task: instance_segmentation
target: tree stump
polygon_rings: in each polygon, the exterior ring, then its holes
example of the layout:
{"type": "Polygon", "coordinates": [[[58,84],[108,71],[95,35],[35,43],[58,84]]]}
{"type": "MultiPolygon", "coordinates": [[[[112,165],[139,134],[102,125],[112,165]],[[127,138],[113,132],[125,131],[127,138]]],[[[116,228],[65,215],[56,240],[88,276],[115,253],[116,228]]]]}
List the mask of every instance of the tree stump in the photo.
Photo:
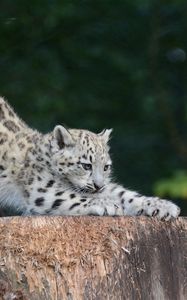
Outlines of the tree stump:
{"type": "Polygon", "coordinates": [[[162,222],[155,219],[142,217],[50,217],[16,217],[0,218],[0,299],[7,300],[17,299],[22,300],[86,300],[93,299],[104,300],[108,299],[112,300],[129,299],[158,300],[187,299],[187,219],[183,218],[170,222],[162,222]]]}

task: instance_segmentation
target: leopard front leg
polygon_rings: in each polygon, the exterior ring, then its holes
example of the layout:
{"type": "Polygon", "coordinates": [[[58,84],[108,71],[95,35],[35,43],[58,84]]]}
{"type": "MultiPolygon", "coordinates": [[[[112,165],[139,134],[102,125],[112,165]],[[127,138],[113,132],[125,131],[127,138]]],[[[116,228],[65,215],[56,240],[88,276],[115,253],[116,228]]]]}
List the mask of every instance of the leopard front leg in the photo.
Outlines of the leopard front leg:
{"type": "Polygon", "coordinates": [[[156,217],[160,219],[167,220],[178,217],[180,213],[180,209],[178,206],[171,202],[157,197],[147,197],[133,191],[128,190],[119,185],[114,184],[110,184],[108,188],[106,189],[105,193],[109,195],[112,200],[118,205],[123,207],[124,215],[135,216],[143,215],[147,216],[156,217]]]}
{"type": "Polygon", "coordinates": [[[51,187],[46,193],[46,190],[41,188],[30,192],[27,209],[25,212],[26,215],[31,214],[37,214],[41,215],[45,214],[56,215],[95,215],[102,216],[106,215],[113,216],[119,216],[123,215],[136,216],[141,215],[158,217],[158,218],[167,220],[178,217],[180,213],[179,207],[172,203],[172,202],[154,197],[149,197],[143,196],[135,192],[127,190],[119,185],[113,184],[109,184],[102,193],[98,193],[93,195],[83,195],[67,190],[60,189],[57,187],[51,187]]]}

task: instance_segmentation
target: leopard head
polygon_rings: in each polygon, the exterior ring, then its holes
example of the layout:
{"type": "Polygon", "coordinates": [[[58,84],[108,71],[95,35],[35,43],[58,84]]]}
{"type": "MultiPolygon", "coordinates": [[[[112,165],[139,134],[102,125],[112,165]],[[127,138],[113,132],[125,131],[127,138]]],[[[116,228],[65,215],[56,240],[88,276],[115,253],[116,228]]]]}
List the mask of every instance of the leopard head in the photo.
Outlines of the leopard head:
{"type": "Polygon", "coordinates": [[[112,129],[103,130],[100,134],[96,134],[87,130],[68,129],[58,124],[53,131],[53,149],[52,162],[54,166],[56,174],[67,180],[75,190],[92,193],[98,192],[102,190],[110,180],[111,168],[112,162],[109,153],[109,147],[108,143],[112,129]]]}

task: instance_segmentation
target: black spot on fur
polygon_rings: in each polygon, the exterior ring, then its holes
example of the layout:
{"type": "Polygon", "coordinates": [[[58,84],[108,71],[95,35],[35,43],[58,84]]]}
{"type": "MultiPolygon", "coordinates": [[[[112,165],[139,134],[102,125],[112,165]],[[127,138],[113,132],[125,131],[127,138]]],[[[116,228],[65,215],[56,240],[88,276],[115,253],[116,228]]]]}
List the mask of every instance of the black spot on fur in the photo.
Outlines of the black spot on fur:
{"type": "Polygon", "coordinates": [[[8,112],[8,113],[10,117],[14,117],[14,113],[13,112],[9,107],[8,112]]]}
{"type": "Polygon", "coordinates": [[[34,179],[35,178],[30,177],[32,178],[29,178],[28,183],[30,185],[33,183],[34,179]]]}
{"type": "Polygon", "coordinates": [[[74,163],[68,163],[67,166],[69,167],[74,165],[74,163]]]}
{"type": "Polygon", "coordinates": [[[3,160],[6,160],[7,158],[7,151],[5,151],[2,157],[3,160]]]}
{"type": "Polygon", "coordinates": [[[20,131],[20,129],[13,121],[9,120],[8,120],[4,122],[4,126],[10,131],[14,132],[15,133],[19,131],[20,131]]]}
{"type": "Polygon", "coordinates": [[[72,199],[76,197],[76,195],[74,194],[70,194],[70,198],[72,199]]]}
{"type": "Polygon", "coordinates": [[[53,204],[51,208],[51,209],[55,209],[55,208],[59,207],[64,200],[60,199],[56,199],[53,204]]]}
{"type": "Polygon", "coordinates": [[[161,219],[163,222],[169,215],[168,211],[161,219]]]}
{"type": "Polygon", "coordinates": [[[39,213],[37,213],[34,209],[30,209],[30,214],[33,215],[39,215],[39,213]]]}
{"type": "Polygon", "coordinates": [[[133,201],[133,199],[131,199],[130,198],[129,203],[132,203],[133,201]]]}
{"type": "Polygon", "coordinates": [[[47,152],[45,152],[45,155],[49,157],[50,157],[49,153],[47,152]]]}
{"type": "Polygon", "coordinates": [[[43,188],[38,188],[38,192],[45,193],[47,192],[47,190],[43,188]]]}
{"type": "Polygon", "coordinates": [[[121,191],[120,193],[119,191],[119,196],[120,198],[124,195],[125,191],[121,191]]]}
{"type": "Polygon", "coordinates": [[[80,203],[75,203],[68,209],[71,210],[75,207],[80,205],[80,203]]]}
{"type": "Polygon", "coordinates": [[[0,166],[0,171],[6,170],[5,169],[1,164],[0,166]]]}
{"type": "Polygon", "coordinates": [[[103,216],[108,216],[108,212],[106,207],[105,207],[103,216]]]}
{"type": "Polygon", "coordinates": [[[36,206],[42,206],[44,202],[44,198],[42,197],[40,197],[36,199],[35,202],[36,206]]]}
{"type": "MultiPolygon", "coordinates": [[[[43,159],[41,156],[39,156],[35,159],[40,162],[44,160],[43,159]]],[[[47,162],[46,161],[46,163],[47,163],[47,162]]]]}
{"type": "Polygon", "coordinates": [[[46,188],[52,187],[54,185],[55,181],[53,180],[51,180],[47,183],[46,188]]]}
{"type": "Polygon", "coordinates": [[[8,141],[8,135],[5,133],[0,132],[0,145],[1,145],[8,141]]]}
{"type": "Polygon", "coordinates": [[[24,165],[25,168],[28,168],[30,166],[30,162],[27,160],[24,165]]]}
{"type": "Polygon", "coordinates": [[[26,190],[24,192],[24,196],[28,198],[30,197],[30,193],[26,190]]]}
{"type": "Polygon", "coordinates": [[[144,210],[142,209],[138,211],[136,215],[139,216],[143,214],[144,212],[144,210]]]}
{"type": "Polygon", "coordinates": [[[20,149],[21,151],[24,147],[25,149],[25,144],[21,142],[20,143],[19,141],[18,146],[20,149]]]}
{"type": "Polygon", "coordinates": [[[59,192],[58,192],[54,195],[57,196],[61,196],[64,192],[65,191],[61,191],[59,192]]]}
{"type": "Polygon", "coordinates": [[[38,181],[41,181],[42,180],[40,176],[37,177],[38,181]]]}
{"type": "Polygon", "coordinates": [[[35,167],[38,172],[41,173],[42,172],[44,168],[40,167],[41,166],[37,166],[35,167]]]}
{"type": "Polygon", "coordinates": [[[124,204],[125,200],[122,198],[121,200],[121,204],[124,204]]]}
{"type": "Polygon", "coordinates": [[[32,143],[32,138],[29,136],[27,136],[26,139],[28,143],[32,143]]]}
{"type": "Polygon", "coordinates": [[[81,202],[86,202],[88,200],[85,198],[80,199],[81,202]]]}
{"type": "Polygon", "coordinates": [[[2,177],[0,178],[6,178],[8,176],[4,174],[0,176],[2,177]]]}
{"type": "Polygon", "coordinates": [[[152,215],[153,217],[158,215],[159,213],[159,209],[157,209],[153,211],[152,215]]]}
{"type": "Polygon", "coordinates": [[[1,122],[4,118],[5,117],[4,112],[1,104],[0,106],[0,120],[1,122]]]}
{"type": "Polygon", "coordinates": [[[51,163],[48,161],[46,161],[46,166],[47,164],[50,168],[51,167],[51,163]]]}

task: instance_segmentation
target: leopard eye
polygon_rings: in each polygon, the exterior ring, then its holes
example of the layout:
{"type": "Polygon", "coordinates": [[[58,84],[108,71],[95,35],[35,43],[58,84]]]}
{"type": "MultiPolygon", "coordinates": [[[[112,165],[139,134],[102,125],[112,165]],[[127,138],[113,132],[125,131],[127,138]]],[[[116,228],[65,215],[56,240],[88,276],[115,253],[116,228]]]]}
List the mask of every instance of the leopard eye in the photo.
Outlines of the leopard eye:
{"type": "Polygon", "coordinates": [[[88,163],[89,164],[85,163],[81,163],[82,167],[86,170],[92,170],[92,165],[88,163]]]}
{"type": "Polygon", "coordinates": [[[104,171],[108,171],[110,167],[109,163],[108,165],[105,165],[104,167],[104,171]]]}

